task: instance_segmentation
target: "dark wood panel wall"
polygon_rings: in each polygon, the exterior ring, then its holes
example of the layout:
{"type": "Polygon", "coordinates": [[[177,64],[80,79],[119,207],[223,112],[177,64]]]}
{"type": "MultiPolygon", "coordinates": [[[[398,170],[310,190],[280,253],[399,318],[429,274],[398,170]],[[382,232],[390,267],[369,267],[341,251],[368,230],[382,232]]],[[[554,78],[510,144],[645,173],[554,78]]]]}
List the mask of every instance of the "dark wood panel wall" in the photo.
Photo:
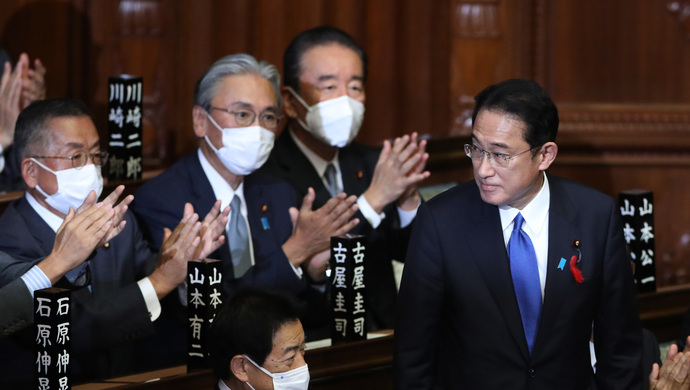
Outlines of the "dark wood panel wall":
{"type": "Polygon", "coordinates": [[[580,180],[612,195],[629,188],[643,188],[655,191],[657,256],[660,287],[690,282],[687,272],[690,249],[690,208],[687,196],[690,186],[690,1],[652,0],[200,0],[7,0],[0,2],[0,44],[15,57],[24,50],[48,65],[48,95],[77,97],[89,103],[101,129],[106,129],[106,77],[121,73],[140,75],[145,79],[145,169],[163,168],[195,148],[196,142],[191,129],[192,92],[195,82],[213,61],[229,53],[246,52],[282,68],[282,52],[293,37],[302,30],[321,24],[333,24],[351,33],[368,51],[370,64],[367,85],[367,118],[358,140],[375,146],[385,139],[416,131],[429,135],[432,140],[431,183],[471,179],[471,168],[460,148],[471,132],[469,123],[474,95],[488,84],[514,77],[534,78],[550,92],[561,111],[560,154],[553,172],[580,180]]]}

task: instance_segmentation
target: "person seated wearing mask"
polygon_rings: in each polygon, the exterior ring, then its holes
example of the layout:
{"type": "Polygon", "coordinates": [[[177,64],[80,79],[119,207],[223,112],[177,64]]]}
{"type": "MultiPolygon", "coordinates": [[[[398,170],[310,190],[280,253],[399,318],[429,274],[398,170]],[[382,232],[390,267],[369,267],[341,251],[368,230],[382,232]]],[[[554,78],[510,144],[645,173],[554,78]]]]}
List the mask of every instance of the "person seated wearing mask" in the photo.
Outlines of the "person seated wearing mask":
{"type": "Polygon", "coordinates": [[[326,300],[317,283],[324,281],[329,254],[330,237],[346,233],[358,223],[358,219],[349,220],[357,208],[354,198],[339,194],[318,210],[312,210],[314,191],[310,190],[299,207],[299,200],[290,185],[272,176],[256,171],[268,158],[280,120],[281,101],[279,89],[280,78],[274,66],[245,54],[234,54],[220,59],[209,68],[196,85],[192,113],[194,131],[199,140],[199,148],[147,183],[137,192],[132,206],[149,238],[158,246],[162,241],[161,229],[172,226],[181,216],[181,205],[188,201],[199,211],[209,210],[218,200],[224,208],[228,205],[232,207],[230,220],[225,232],[228,244],[209,256],[223,261],[224,290],[228,296],[247,286],[269,287],[289,291],[316,306],[326,300]]]}
{"type": "MultiPolygon", "coordinates": [[[[96,198],[96,193],[92,191],[77,215],[72,208],[56,233],[55,241],[51,253],[19,278],[0,289],[0,338],[8,336],[20,330],[33,323],[34,317],[32,297],[35,291],[50,287],[61,279],[66,273],[79,266],[86,261],[102,239],[113,239],[119,232],[119,228],[112,229],[115,215],[111,204],[106,201],[92,206],[96,198]]],[[[0,260],[9,256],[4,253],[0,252],[0,260]]],[[[0,262],[12,262],[9,258],[0,262]]]]}
{"type": "MultiPolygon", "coordinates": [[[[175,232],[165,231],[166,241],[158,255],[150,251],[133,216],[126,210],[133,197],[128,196],[116,207],[121,233],[93,252],[87,262],[67,273],[57,286],[72,288],[72,352],[70,361],[74,380],[116,376],[141,369],[146,360],[161,358],[156,349],[138,350],[140,343],[136,342],[154,334],[154,322],[161,315],[160,301],[186,279],[187,260],[205,256],[225,242],[220,233],[227,220],[227,214],[219,213],[217,208],[211,211],[202,224],[189,205],[175,232]]],[[[15,144],[27,190],[24,196],[10,204],[0,219],[0,249],[13,257],[1,263],[0,285],[7,284],[25,272],[41,258],[49,254],[58,228],[71,208],[79,207],[91,192],[100,195],[102,188],[101,167],[108,155],[100,150],[100,140],[94,124],[82,102],[70,99],[49,99],[32,103],[19,114],[15,131],[15,144]]],[[[0,364],[5,368],[0,375],[0,382],[31,380],[34,358],[30,334],[27,341],[4,339],[11,345],[0,346],[0,364]]],[[[112,196],[119,197],[124,189],[121,185],[112,196]]]]}
{"type": "Polygon", "coordinates": [[[365,85],[367,74],[367,57],[364,51],[350,35],[335,27],[323,26],[302,32],[292,40],[284,54],[284,87],[282,91],[288,121],[286,129],[279,137],[266,165],[263,169],[291,183],[301,195],[307,194],[311,187],[315,192],[314,207],[320,207],[341,192],[356,196],[360,213],[356,215],[361,222],[350,233],[366,235],[367,242],[365,282],[367,290],[368,329],[393,328],[395,321],[396,284],[391,260],[404,261],[412,223],[421,200],[416,186],[431,174],[423,169],[429,156],[425,152],[426,141],[419,141],[416,133],[397,138],[393,142],[385,141],[382,152],[353,141],[358,133],[364,117],[365,85]]]}
{"type": "Polygon", "coordinates": [[[310,378],[308,366],[304,358],[305,347],[303,330],[295,303],[289,296],[277,292],[254,289],[248,289],[240,292],[224,304],[214,319],[209,335],[210,359],[215,374],[219,379],[215,390],[233,390],[250,389],[254,390],[307,389],[310,378]]]}

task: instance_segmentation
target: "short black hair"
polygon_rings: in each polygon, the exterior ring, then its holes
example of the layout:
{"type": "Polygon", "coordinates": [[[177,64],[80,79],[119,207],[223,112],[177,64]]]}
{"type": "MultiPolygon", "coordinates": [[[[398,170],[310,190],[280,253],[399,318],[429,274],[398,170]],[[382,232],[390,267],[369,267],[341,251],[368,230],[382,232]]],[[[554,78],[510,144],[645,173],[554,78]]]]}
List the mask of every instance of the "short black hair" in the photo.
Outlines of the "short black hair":
{"type": "Polygon", "coordinates": [[[284,54],[283,61],[283,71],[284,85],[292,88],[295,92],[299,92],[299,79],[303,71],[300,66],[302,58],[305,52],[315,47],[335,43],[339,44],[352,50],[358,55],[362,63],[363,73],[363,81],[366,81],[367,73],[367,57],[364,50],[349,34],[342,30],[331,26],[320,26],[302,32],[293,39],[288,46],[284,54]]]}
{"type": "Polygon", "coordinates": [[[230,378],[231,373],[229,365],[234,355],[246,355],[258,364],[262,366],[273,348],[273,339],[275,335],[284,324],[299,320],[299,307],[291,293],[262,289],[249,288],[241,291],[225,302],[214,319],[209,333],[210,359],[215,373],[218,378],[226,380],[230,378]]]}
{"type": "Polygon", "coordinates": [[[69,117],[80,117],[85,116],[91,118],[88,110],[84,104],[78,100],[67,98],[56,98],[35,101],[20,112],[16,122],[14,136],[14,146],[16,157],[20,165],[22,160],[31,156],[37,148],[43,148],[47,147],[47,133],[46,122],[54,118],[69,117]]]}
{"type": "Polygon", "coordinates": [[[527,130],[523,136],[524,140],[533,148],[539,147],[547,142],[555,142],[559,124],[558,110],[546,91],[533,81],[520,79],[511,79],[489,86],[479,93],[475,98],[476,103],[472,117],[473,128],[479,111],[484,110],[507,114],[524,122],[527,126],[527,130]]]}

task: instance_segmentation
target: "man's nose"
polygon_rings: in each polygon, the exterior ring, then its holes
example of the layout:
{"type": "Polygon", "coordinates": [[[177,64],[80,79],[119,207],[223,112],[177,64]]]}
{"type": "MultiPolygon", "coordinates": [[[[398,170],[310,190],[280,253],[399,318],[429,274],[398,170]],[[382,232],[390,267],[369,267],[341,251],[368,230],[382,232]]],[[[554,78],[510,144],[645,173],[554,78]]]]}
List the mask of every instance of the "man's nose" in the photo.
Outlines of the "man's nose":
{"type": "Polygon", "coordinates": [[[476,169],[479,176],[483,178],[493,176],[495,169],[491,163],[489,155],[485,153],[482,153],[479,159],[478,165],[476,169]]]}
{"type": "Polygon", "coordinates": [[[296,357],[296,361],[297,365],[294,367],[297,368],[301,367],[307,364],[304,358],[304,354],[302,353],[298,353],[296,357]]]}

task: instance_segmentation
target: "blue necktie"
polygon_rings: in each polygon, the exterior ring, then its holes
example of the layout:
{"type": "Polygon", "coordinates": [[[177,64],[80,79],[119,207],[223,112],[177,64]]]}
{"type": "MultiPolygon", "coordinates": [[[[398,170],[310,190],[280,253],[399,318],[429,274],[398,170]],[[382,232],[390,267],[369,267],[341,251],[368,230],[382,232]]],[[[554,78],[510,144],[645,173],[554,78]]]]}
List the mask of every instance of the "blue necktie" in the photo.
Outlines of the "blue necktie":
{"type": "Polygon", "coordinates": [[[542,302],[541,297],[541,291],[537,261],[536,255],[531,241],[528,235],[522,230],[522,226],[524,219],[519,212],[514,220],[514,228],[509,241],[508,248],[512,278],[521,316],[526,339],[530,353],[531,355],[536,334],[542,302]]]}

